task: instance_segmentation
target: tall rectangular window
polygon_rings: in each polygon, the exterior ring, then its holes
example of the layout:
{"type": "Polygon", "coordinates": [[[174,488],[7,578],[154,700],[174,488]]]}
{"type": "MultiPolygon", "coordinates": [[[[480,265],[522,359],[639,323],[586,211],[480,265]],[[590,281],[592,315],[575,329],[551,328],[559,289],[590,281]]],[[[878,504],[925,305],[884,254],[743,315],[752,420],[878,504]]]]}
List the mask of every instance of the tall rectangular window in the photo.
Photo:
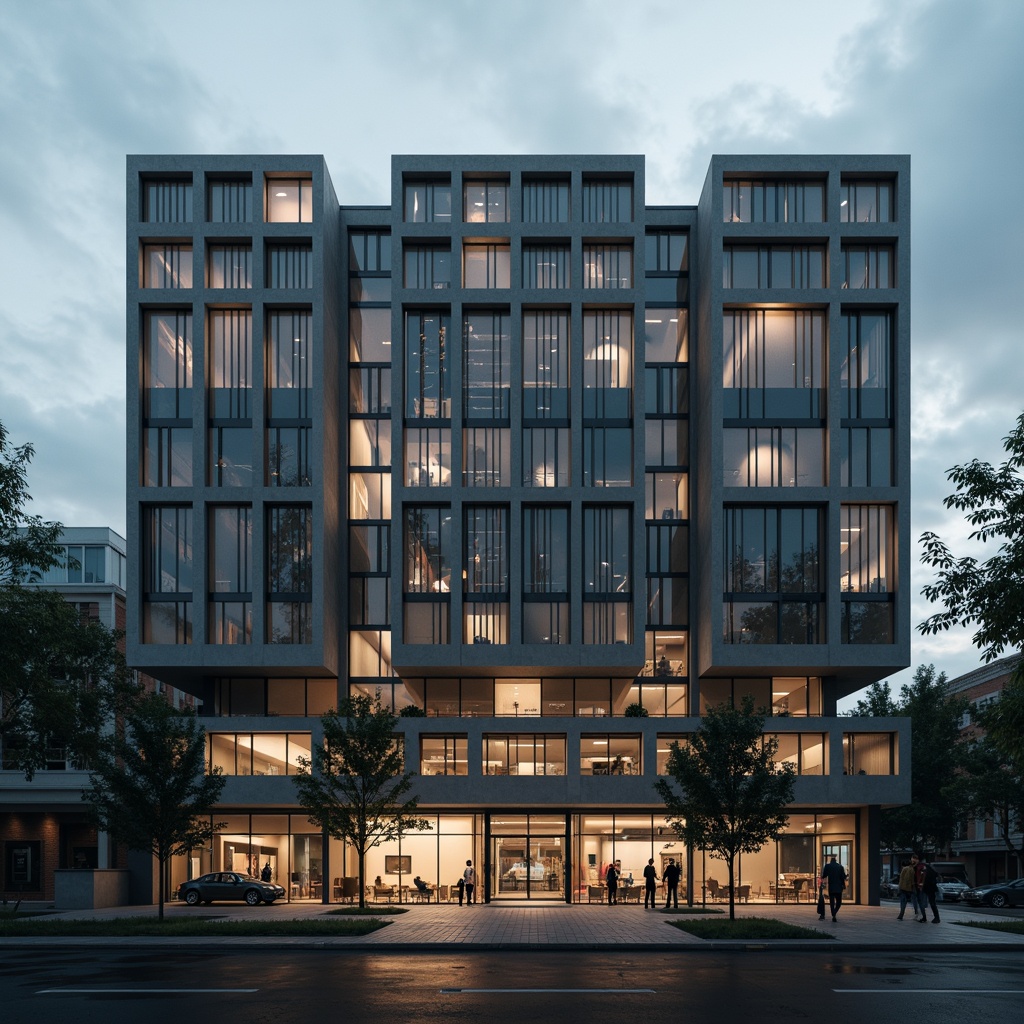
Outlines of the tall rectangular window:
{"type": "Polygon", "coordinates": [[[770,310],[742,309],[723,311],[723,412],[726,419],[822,418],[824,414],[825,350],[825,313],[813,310],[770,310]]]}
{"type": "Polygon", "coordinates": [[[479,311],[465,314],[463,326],[463,415],[466,421],[500,421],[507,424],[510,414],[511,333],[508,313],[496,311],[479,311]]]}
{"type": "Polygon", "coordinates": [[[840,563],[842,602],[842,642],[848,644],[890,644],[895,642],[894,622],[895,562],[895,525],[893,507],[885,505],[842,505],[840,509],[840,563]]]}
{"type": "Polygon", "coordinates": [[[251,486],[253,480],[252,467],[252,385],[251,311],[245,310],[214,310],[209,313],[208,346],[209,369],[207,374],[208,394],[209,483],[214,486],[251,486]]]}
{"type": "Polygon", "coordinates": [[[451,537],[451,507],[418,506],[405,508],[403,574],[404,638],[407,644],[450,644],[450,597],[452,566],[451,537]]]}
{"type": "Polygon", "coordinates": [[[888,180],[844,180],[840,189],[840,221],[844,223],[865,222],[890,222],[895,220],[894,191],[894,183],[888,180]]]}
{"type": "Polygon", "coordinates": [[[632,247],[628,245],[610,244],[589,244],[584,246],[583,255],[583,287],[589,289],[610,289],[629,288],[633,287],[632,247]]]}
{"type": "Polygon", "coordinates": [[[584,418],[629,420],[632,414],[633,320],[631,312],[612,310],[585,310],[583,321],[583,354],[584,418]]]}
{"type": "Polygon", "coordinates": [[[522,287],[532,289],[562,289],[570,287],[570,249],[568,245],[557,243],[549,244],[523,244],[522,287]]]}
{"type": "Polygon", "coordinates": [[[145,316],[145,345],[143,365],[145,415],[149,419],[180,419],[191,420],[192,358],[192,314],[182,310],[148,312],[145,316]]]}
{"type": "Polygon", "coordinates": [[[208,181],[207,220],[214,223],[247,223],[252,221],[253,204],[252,199],[252,180],[212,179],[208,181]]]}
{"type": "Polygon", "coordinates": [[[268,223],[309,223],[313,221],[313,190],[312,181],[307,178],[275,178],[266,180],[266,218],[268,223]]]}
{"type": "Polygon", "coordinates": [[[733,179],[723,183],[723,221],[750,223],[824,223],[824,181],[774,179],[733,179]]]}
{"type": "Polygon", "coordinates": [[[208,251],[208,286],[212,289],[247,289],[252,287],[252,254],[251,245],[247,244],[210,245],[208,251]]]}
{"type": "Polygon", "coordinates": [[[524,506],[522,513],[522,575],[523,583],[522,616],[523,643],[568,644],[570,640],[569,545],[569,511],[566,507],[546,506],[524,506]]]}
{"type": "Polygon", "coordinates": [[[451,388],[447,339],[450,323],[449,314],[430,311],[408,311],[405,317],[406,335],[405,356],[406,376],[405,399],[405,417],[418,419],[451,419],[451,388]]]}
{"type": "Polygon", "coordinates": [[[509,566],[508,509],[503,506],[467,506],[465,510],[463,576],[463,596],[465,623],[464,636],[467,643],[505,644],[509,643],[509,566]]]}
{"type": "Polygon", "coordinates": [[[507,427],[476,427],[465,425],[462,430],[463,446],[463,485],[467,487],[505,487],[511,485],[511,430],[507,427]]]}
{"type": "Polygon", "coordinates": [[[524,223],[567,223],[570,219],[570,185],[568,181],[542,179],[532,180],[524,178],[522,187],[523,209],[522,215],[524,223]]]}
{"type": "Polygon", "coordinates": [[[585,178],[583,184],[583,223],[627,223],[633,221],[633,188],[632,181],[619,179],[585,178]]]}
{"type": "Polygon", "coordinates": [[[266,626],[268,643],[308,644],[312,641],[313,536],[312,510],[305,506],[270,506],[267,511],[267,589],[266,626]]]}
{"type": "Polygon", "coordinates": [[[144,551],[142,580],[143,596],[142,634],[144,643],[169,644],[190,644],[192,640],[193,552],[192,508],[184,506],[144,507],[142,528],[144,551]]]}
{"type": "Polygon", "coordinates": [[[583,508],[583,544],[581,573],[584,605],[584,644],[632,643],[632,519],[629,507],[587,506],[583,508]]]}
{"type": "Polygon", "coordinates": [[[523,313],[522,340],[523,420],[562,420],[568,424],[570,413],[570,381],[569,377],[570,355],[569,313],[561,310],[528,310],[523,313]]]}
{"type": "Polygon", "coordinates": [[[404,185],[404,220],[408,223],[450,223],[452,218],[452,205],[451,186],[449,182],[421,181],[417,182],[409,181],[404,185]]]}
{"type": "Polygon", "coordinates": [[[180,179],[160,180],[144,180],[142,184],[143,202],[143,220],[148,223],[191,223],[193,215],[193,190],[191,178],[184,180],[180,179]]]}
{"type": "Polygon", "coordinates": [[[824,589],[825,569],[822,544],[822,511],[815,507],[728,507],[724,509],[724,574],[723,641],[730,644],[817,644],[825,641],[824,589]]]}
{"type": "Polygon", "coordinates": [[[307,245],[270,245],[267,250],[267,286],[273,288],[285,288],[306,289],[313,288],[312,247],[307,245]]]}
{"type": "Polygon", "coordinates": [[[524,428],[522,460],[523,476],[523,485],[527,487],[569,487],[571,464],[570,433],[568,428],[524,428]]]}
{"type": "Polygon", "coordinates": [[[192,427],[148,426],[143,428],[143,463],[141,479],[142,486],[149,487],[176,486],[192,486],[192,427]]]}
{"type": "Polygon", "coordinates": [[[192,287],[193,255],[192,245],[187,243],[154,243],[143,245],[142,250],[141,284],[142,288],[180,289],[192,287]]]}
{"type": "Polygon", "coordinates": [[[350,250],[350,272],[372,272],[391,273],[391,237],[389,233],[380,231],[352,231],[349,236],[350,250]]]}
{"type": "Polygon", "coordinates": [[[275,419],[311,417],[312,369],[312,314],[304,311],[281,311],[269,313],[268,320],[267,380],[270,416],[275,419]]]}
{"type": "Polygon", "coordinates": [[[246,506],[220,506],[210,509],[208,539],[208,593],[209,609],[208,642],[216,644],[249,644],[252,640],[252,615],[251,558],[252,532],[251,509],[246,506]]]}
{"type": "Polygon", "coordinates": [[[463,188],[464,208],[463,220],[467,223],[501,223],[508,222],[510,218],[509,201],[509,181],[489,180],[464,180],[463,188]]]}
{"type": "Polygon", "coordinates": [[[645,237],[645,258],[647,274],[658,273],[680,274],[688,271],[688,235],[682,231],[649,231],[645,237]]]}
{"type": "Polygon", "coordinates": [[[508,242],[482,244],[465,243],[463,249],[463,286],[468,289],[497,288],[506,289],[510,287],[510,248],[508,242]]]}
{"type": "Polygon", "coordinates": [[[844,359],[841,371],[842,399],[843,403],[842,414],[843,419],[889,419],[892,414],[892,314],[885,312],[856,311],[843,313],[842,320],[846,336],[844,340],[844,359]]]}

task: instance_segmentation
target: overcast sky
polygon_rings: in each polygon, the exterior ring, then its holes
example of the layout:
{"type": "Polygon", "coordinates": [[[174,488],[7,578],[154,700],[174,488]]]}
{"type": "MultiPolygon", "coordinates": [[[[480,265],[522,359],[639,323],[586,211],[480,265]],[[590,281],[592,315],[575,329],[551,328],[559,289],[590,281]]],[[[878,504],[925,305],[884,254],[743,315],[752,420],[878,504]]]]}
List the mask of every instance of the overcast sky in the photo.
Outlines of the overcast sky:
{"type": "MultiPolygon", "coordinates": [[[[30,477],[34,512],[70,525],[125,527],[124,189],[126,153],[323,153],[341,202],[387,204],[392,153],[633,153],[646,155],[647,202],[695,204],[713,153],[904,153],[912,155],[913,323],[913,623],[930,613],[918,592],[927,575],[917,567],[920,532],[932,528],[961,547],[966,527],[942,507],[948,467],[978,457],[994,461],[1024,401],[1019,302],[1024,301],[1024,197],[1009,193],[1011,172],[1024,167],[1024,6],[1020,0],[882,0],[843,4],[815,0],[434,0],[171,0],[0,0],[0,417],[16,442],[37,446],[30,477]]],[[[932,662],[952,678],[980,664],[966,634],[923,639],[915,633],[912,665],[932,662]]]]}

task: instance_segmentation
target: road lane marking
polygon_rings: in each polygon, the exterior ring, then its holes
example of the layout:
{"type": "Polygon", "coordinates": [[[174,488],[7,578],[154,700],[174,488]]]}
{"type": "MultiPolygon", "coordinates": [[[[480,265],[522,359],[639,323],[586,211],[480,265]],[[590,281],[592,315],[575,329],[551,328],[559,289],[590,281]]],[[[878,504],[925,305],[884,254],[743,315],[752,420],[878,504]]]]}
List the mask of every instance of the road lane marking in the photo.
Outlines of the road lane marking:
{"type": "Polygon", "coordinates": [[[167,988],[91,988],[55,988],[36,991],[35,995],[52,994],[177,994],[251,994],[259,992],[258,988],[215,988],[211,989],[167,988]]]}
{"type": "Polygon", "coordinates": [[[833,989],[833,993],[844,994],[890,994],[894,995],[903,994],[1005,994],[1020,995],[1024,990],[1020,989],[953,989],[881,988],[876,989],[833,989]]]}
{"type": "Polygon", "coordinates": [[[439,990],[439,994],[504,994],[517,993],[540,994],[611,994],[615,993],[644,994],[656,994],[656,990],[647,988],[446,988],[439,990]]]}

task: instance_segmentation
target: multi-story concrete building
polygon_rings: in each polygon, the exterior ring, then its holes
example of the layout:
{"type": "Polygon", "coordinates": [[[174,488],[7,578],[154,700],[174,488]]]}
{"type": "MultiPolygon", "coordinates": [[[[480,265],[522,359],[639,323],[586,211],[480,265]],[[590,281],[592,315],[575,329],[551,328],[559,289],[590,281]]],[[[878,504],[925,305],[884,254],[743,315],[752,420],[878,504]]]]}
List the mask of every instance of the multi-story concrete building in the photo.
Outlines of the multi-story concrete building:
{"type": "Polygon", "coordinates": [[[909,798],[909,732],[905,721],[837,718],[837,699],[909,663],[909,382],[910,190],[908,157],[714,157],[697,205],[646,206],[643,157],[395,157],[388,206],[342,206],[320,156],[131,157],[127,161],[129,662],[202,698],[212,764],[230,775],[219,816],[229,827],[178,874],[269,862],[295,898],[331,898],[354,866],[349,852],[308,825],[288,777],[319,736],[318,715],[351,691],[426,713],[399,720],[418,795],[433,828],[372,852],[368,871],[394,883],[410,871],[444,885],[474,859],[486,898],[588,899],[612,859],[636,876],[649,857],[681,859],[697,899],[722,866],[674,842],[653,787],[673,740],[694,731],[708,705],[749,694],[770,713],[770,730],[799,774],[787,836],[741,863],[740,879],[765,900],[797,895],[832,851],[849,867],[856,900],[876,899],[878,810],[909,798]]]}

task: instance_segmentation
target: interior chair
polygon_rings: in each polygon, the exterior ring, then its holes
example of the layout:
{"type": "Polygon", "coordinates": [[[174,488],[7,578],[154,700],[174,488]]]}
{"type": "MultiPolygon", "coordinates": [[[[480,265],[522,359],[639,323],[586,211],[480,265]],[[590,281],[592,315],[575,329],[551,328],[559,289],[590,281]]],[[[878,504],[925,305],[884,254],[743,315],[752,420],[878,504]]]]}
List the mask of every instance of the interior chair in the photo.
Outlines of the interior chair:
{"type": "Polygon", "coordinates": [[[705,884],[709,897],[712,901],[716,901],[720,898],[719,889],[719,882],[715,879],[709,878],[705,880],[705,884]]]}
{"type": "Polygon", "coordinates": [[[737,887],[737,901],[746,903],[749,901],[751,886],[750,884],[742,884],[737,887]]]}

